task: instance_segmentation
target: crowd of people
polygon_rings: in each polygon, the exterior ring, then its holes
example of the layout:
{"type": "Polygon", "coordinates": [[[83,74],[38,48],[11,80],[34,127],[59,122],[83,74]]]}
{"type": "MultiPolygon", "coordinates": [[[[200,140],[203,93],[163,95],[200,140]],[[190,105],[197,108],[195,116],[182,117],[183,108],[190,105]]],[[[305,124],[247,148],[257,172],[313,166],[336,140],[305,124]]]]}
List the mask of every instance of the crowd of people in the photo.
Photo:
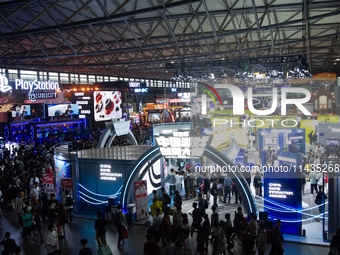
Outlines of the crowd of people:
{"type": "MultiPolygon", "coordinates": [[[[204,199],[204,194],[197,193],[198,201],[192,203],[192,209],[187,213],[183,213],[181,200],[177,199],[178,190],[175,190],[173,200],[175,207],[169,207],[171,199],[164,189],[161,189],[161,195],[154,191],[154,203],[160,200],[163,204],[162,208],[156,209],[156,213],[153,217],[151,226],[151,221],[147,221],[146,225],[149,226],[146,235],[147,240],[143,247],[145,255],[183,255],[208,254],[208,250],[212,248],[212,254],[229,254],[230,250],[234,254],[255,254],[256,248],[261,255],[266,251],[267,237],[267,233],[264,223],[258,224],[256,213],[250,213],[247,218],[243,212],[242,207],[238,207],[234,215],[228,213],[224,214],[218,214],[216,204],[211,207],[212,213],[210,218],[206,212],[209,207],[209,200],[204,199]],[[211,242],[211,247],[208,242],[211,242]]],[[[283,254],[283,246],[281,242],[283,238],[280,231],[281,221],[277,220],[274,228],[270,231],[272,246],[271,254],[283,254]]]]}

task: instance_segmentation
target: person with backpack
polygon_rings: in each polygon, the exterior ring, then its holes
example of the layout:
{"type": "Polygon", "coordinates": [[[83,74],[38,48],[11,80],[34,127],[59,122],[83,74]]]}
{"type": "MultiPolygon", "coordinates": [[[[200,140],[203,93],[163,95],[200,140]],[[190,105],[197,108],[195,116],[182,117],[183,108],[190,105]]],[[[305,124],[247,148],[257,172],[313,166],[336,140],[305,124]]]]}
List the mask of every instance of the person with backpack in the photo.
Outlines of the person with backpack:
{"type": "Polygon", "coordinates": [[[79,253],[79,255],[92,255],[92,252],[90,248],[88,247],[87,246],[88,240],[84,238],[80,240],[80,241],[82,248],[79,253]]]}
{"type": "MultiPolygon", "coordinates": [[[[315,199],[315,204],[319,205],[319,212],[321,215],[324,211],[324,206],[325,200],[329,199],[328,198],[327,196],[323,191],[323,186],[321,186],[319,191],[318,191],[317,195],[315,199]]],[[[320,221],[318,220],[320,219],[316,218],[317,221],[320,221]]]]}
{"type": "Polygon", "coordinates": [[[126,217],[123,211],[122,210],[122,205],[120,204],[117,205],[117,210],[115,214],[114,220],[114,224],[117,228],[118,236],[119,234],[117,248],[120,249],[121,247],[121,242],[125,243],[124,242],[123,232],[123,228],[127,228],[128,227],[128,223],[126,221],[126,217]]]}
{"type": "Polygon", "coordinates": [[[198,196],[198,210],[203,218],[203,215],[205,215],[205,211],[208,207],[208,204],[206,200],[202,198],[202,193],[199,193],[198,196]]]}
{"type": "Polygon", "coordinates": [[[63,202],[65,208],[67,212],[67,217],[69,217],[69,222],[72,223],[73,221],[73,209],[74,201],[72,195],[71,197],[70,192],[67,188],[65,191],[65,196],[63,202]]]}
{"type": "Polygon", "coordinates": [[[264,255],[266,247],[267,241],[267,234],[265,228],[265,226],[262,222],[260,225],[259,223],[259,228],[260,232],[257,244],[258,250],[258,254],[260,255],[264,255]]]}
{"type": "Polygon", "coordinates": [[[171,204],[171,200],[170,196],[166,193],[164,188],[161,188],[162,198],[162,210],[163,214],[165,212],[165,208],[169,205],[171,204]]]}

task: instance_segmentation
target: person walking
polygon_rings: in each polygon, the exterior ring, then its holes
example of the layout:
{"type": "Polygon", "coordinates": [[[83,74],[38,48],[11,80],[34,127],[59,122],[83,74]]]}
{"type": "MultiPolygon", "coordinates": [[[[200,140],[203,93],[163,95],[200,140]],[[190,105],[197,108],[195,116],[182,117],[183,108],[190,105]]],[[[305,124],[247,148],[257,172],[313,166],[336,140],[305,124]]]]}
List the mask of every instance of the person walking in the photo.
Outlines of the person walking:
{"type": "Polygon", "coordinates": [[[54,194],[50,194],[50,198],[51,200],[49,202],[49,216],[50,224],[52,224],[57,217],[57,215],[59,208],[59,201],[56,199],[54,194]]]}
{"type": "Polygon", "coordinates": [[[312,131],[308,134],[309,142],[310,140],[310,145],[312,145],[313,141],[313,131],[312,131]]]}
{"type": "Polygon", "coordinates": [[[10,238],[10,232],[6,232],[4,238],[1,242],[0,244],[4,246],[4,250],[2,251],[2,255],[9,255],[14,253],[17,246],[15,240],[10,238]]]}
{"type": "Polygon", "coordinates": [[[67,213],[67,217],[69,217],[69,222],[72,223],[73,221],[73,210],[74,200],[70,193],[70,192],[67,188],[65,191],[65,196],[63,202],[65,208],[67,213]]]}
{"type": "Polygon", "coordinates": [[[171,204],[171,200],[170,196],[166,193],[164,188],[161,188],[162,198],[162,212],[164,213],[167,206],[171,204]]]}
{"type": "Polygon", "coordinates": [[[176,187],[176,179],[175,170],[173,169],[171,169],[171,173],[166,176],[163,180],[162,182],[167,183],[169,183],[170,197],[172,198],[173,193],[174,194],[176,187]]]}
{"type": "Polygon", "coordinates": [[[264,255],[266,247],[267,241],[267,234],[265,228],[265,226],[262,222],[260,225],[259,223],[259,228],[260,232],[258,240],[258,254],[260,255],[264,255]]]}
{"type": "Polygon", "coordinates": [[[35,231],[39,232],[39,234],[41,238],[41,243],[44,243],[44,241],[42,233],[41,222],[42,214],[40,209],[36,203],[35,204],[34,202],[33,207],[30,211],[34,217],[34,221],[35,223],[32,227],[33,232],[33,236],[35,236],[35,231]]]}
{"type": "Polygon", "coordinates": [[[116,212],[117,215],[119,215],[119,224],[117,226],[118,236],[119,234],[117,248],[120,249],[121,247],[121,242],[125,243],[124,242],[123,232],[123,228],[127,228],[128,226],[128,224],[126,220],[126,217],[123,211],[122,210],[122,205],[120,204],[118,204],[117,207],[118,210],[116,212]]]}
{"type": "Polygon", "coordinates": [[[33,240],[32,239],[31,233],[32,227],[32,219],[34,219],[34,217],[29,210],[28,207],[25,207],[24,210],[24,212],[22,216],[23,228],[23,233],[21,241],[23,242],[23,238],[27,236],[28,236],[30,241],[29,243],[31,244],[35,244],[33,240]]]}
{"type": "Polygon", "coordinates": [[[62,238],[66,239],[65,238],[65,225],[67,221],[67,212],[63,204],[60,204],[58,213],[58,217],[61,229],[63,232],[62,238]]]}
{"type": "Polygon", "coordinates": [[[82,248],[79,253],[79,255],[92,255],[92,252],[90,248],[88,247],[87,246],[88,240],[84,238],[80,240],[80,241],[82,248]]]}
{"type": "MultiPolygon", "coordinates": [[[[319,204],[319,214],[325,213],[324,212],[325,204],[324,206],[325,200],[329,199],[328,198],[327,196],[323,191],[323,186],[321,186],[319,191],[318,191],[317,195],[315,199],[315,202],[318,206],[319,204]]],[[[320,221],[318,220],[320,219],[316,218],[317,221],[320,221]]]]}
{"type": "Polygon", "coordinates": [[[54,226],[50,224],[49,226],[48,224],[48,232],[46,240],[46,246],[48,254],[49,255],[54,255],[61,254],[61,252],[59,249],[59,245],[57,235],[56,235],[54,226]]]}
{"type": "Polygon", "coordinates": [[[228,195],[228,202],[230,205],[231,193],[230,195],[231,189],[232,183],[233,183],[231,178],[226,175],[224,182],[224,203],[226,203],[226,198],[228,195]]]}
{"type": "Polygon", "coordinates": [[[283,240],[281,233],[280,226],[281,228],[281,221],[277,219],[276,224],[271,233],[272,237],[272,248],[269,254],[270,255],[282,255],[284,252],[284,248],[282,244],[281,240],[283,240]]]}
{"type": "Polygon", "coordinates": [[[217,188],[217,184],[219,180],[220,179],[215,179],[212,186],[211,190],[211,194],[213,197],[213,206],[217,207],[218,206],[217,203],[217,194],[218,196],[217,188]]]}
{"type": "Polygon", "coordinates": [[[311,188],[311,192],[312,196],[313,194],[314,189],[316,193],[317,191],[317,182],[316,178],[317,174],[314,170],[309,173],[309,175],[311,188]]]}
{"type": "Polygon", "coordinates": [[[107,224],[106,220],[101,217],[103,212],[97,211],[96,216],[97,216],[97,220],[95,222],[96,237],[95,237],[97,241],[99,247],[104,246],[108,245],[107,244],[106,240],[107,224]]]}

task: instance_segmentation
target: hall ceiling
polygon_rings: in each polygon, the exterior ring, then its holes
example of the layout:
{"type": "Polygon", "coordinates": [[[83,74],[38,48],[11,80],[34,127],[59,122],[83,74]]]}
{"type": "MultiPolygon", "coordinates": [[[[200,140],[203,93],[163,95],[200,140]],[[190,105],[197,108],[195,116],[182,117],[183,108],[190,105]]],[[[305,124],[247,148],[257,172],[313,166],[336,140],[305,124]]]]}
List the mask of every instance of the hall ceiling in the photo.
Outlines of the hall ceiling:
{"type": "MultiPolygon", "coordinates": [[[[18,1],[5,0],[0,2],[0,66],[12,68],[25,68],[66,71],[80,71],[129,77],[171,78],[177,70],[164,68],[166,63],[197,62],[264,57],[307,55],[309,69],[312,74],[331,71],[340,75],[340,48],[339,44],[340,28],[340,1],[308,0],[192,0],[183,1],[169,0],[46,0],[18,1]]],[[[226,72],[233,72],[228,68],[226,72]]]]}

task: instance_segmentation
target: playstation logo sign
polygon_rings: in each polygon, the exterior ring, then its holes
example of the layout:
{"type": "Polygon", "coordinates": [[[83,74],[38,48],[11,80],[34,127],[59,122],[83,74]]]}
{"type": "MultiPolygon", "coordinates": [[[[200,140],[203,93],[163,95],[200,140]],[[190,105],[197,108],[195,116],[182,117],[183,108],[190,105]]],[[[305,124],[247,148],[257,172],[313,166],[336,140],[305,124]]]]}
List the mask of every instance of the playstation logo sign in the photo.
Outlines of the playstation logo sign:
{"type": "Polygon", "coordinates": [[[0,75],[0,92],[6,93],[7,92],[12,90],[12,87],[10,86],[8,86],[8,79],[4,76],[0,75]]]}

